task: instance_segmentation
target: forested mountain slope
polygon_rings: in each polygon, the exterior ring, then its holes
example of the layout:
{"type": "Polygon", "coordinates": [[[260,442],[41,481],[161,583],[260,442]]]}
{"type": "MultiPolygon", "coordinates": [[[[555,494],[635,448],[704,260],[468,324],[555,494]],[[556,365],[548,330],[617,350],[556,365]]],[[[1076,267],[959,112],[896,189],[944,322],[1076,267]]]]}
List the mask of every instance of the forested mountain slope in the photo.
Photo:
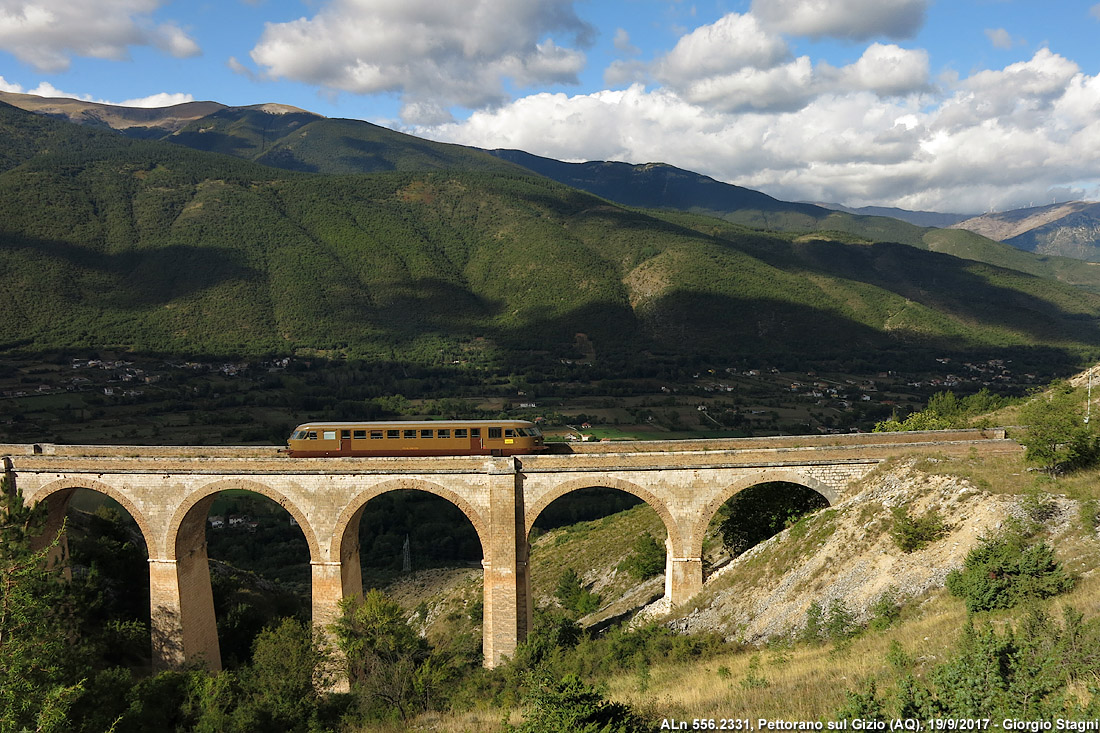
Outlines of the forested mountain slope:
{"type": "Polygon", "coordinates": [[[285,171],[161,142],[141,141],[48,119],[3,104],[0,108],[0,133],[8,143],[0,160],[0,291],[8,316],[0,321],[0,345],[32,350],[113,346],[146,351],[219,354],[306,353],[438,360],[442,349],[456,361],[529,350],[568,357],[579,333],[586,334],[598,357],[643,361],[648,354],[730,357],[749,354],[850,354],[918,344],[947,349],[989,349],[1041,345],[1070,350],[1100,343],[1100,296],[1018,272],[907,246],[758,233],[710,218],[658,216],[621,207],[538,176],[510,173],[445,172],[328,176],[285,171]]]}

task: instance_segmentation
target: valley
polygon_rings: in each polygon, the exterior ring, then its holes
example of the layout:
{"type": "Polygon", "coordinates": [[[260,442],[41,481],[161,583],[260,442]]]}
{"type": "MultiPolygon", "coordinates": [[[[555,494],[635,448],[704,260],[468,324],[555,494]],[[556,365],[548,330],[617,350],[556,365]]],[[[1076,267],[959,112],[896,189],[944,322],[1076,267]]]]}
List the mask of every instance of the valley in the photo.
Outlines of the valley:
{"type": "MultiPolygon", "coordinates": [[[[194,103],[147,111],[2,93],[0,102],[0,302],[0,443],[139,445],[278,445],[303,420],[506,417],[536,421],[552,442],[678,439],[864,432],[914,416],[961,426],[1010,425],[1010,435],[1026,441],[1021,419],[1053,380],[1075,374],[1100,356],[1100,269],[1061,250],[1013,247],[917,211],[914,223],[879,215],[890,210],[839,210],[788,202],[664,164],[579,163],[431,142],[364,122],[326,118],[289,105],[194,103]]],[[[149,570],[125,511],[82,489],[71,517],[76,603],[55,602],[56,621],[81,629],[68,656],[86,675],[69,700],[111,702],[85,719],[82,730],[203,729],[253,729],[278,715],[299,716],[288,729],[506,731],[579,701],[622,716],[622,730],[648,730],[670,718],[870,719],[1006,711],[1023,697],[1035,703],[1020,715],[1072,714],[1100,719],[1096,658],[1081,651],[1100,638],[1095,454],[1052,468],[1018,456],[902,456],[879,467],[850,498],[833,506],[757,503],[747,519],[729,502],[707,531],[704,592],[680,608],[662,603],[664,528],[655,511],[630,494],[593,486],[550,504],[529,535],[534,624],[514,659],[492,671],[479,668],[484,591],[477,534],[446,500],[396,491],[368,502],[359,539],[366,603],[341,617],[343,652],[358,655],[350,694],[320,694],[333,679],[308,630],[310,566],[301,530],[277,503],[240,489],[220,493],[204,517],[225,673],[150,670],[148,609],[121,588],[147,588],[149,570]],[[1030,605],[971,612],[948,579],[992,538],[1003,537],[1037,569],[1030,605]],[[970,660],[994,653],[1006,660],[986,708],[964,698],[970,660]],[[754,547],[732,550],[726,520],[777,530],[754,547]],[[898,544],[907,514],[940,519],[919,549],[898,544]],[[1048,643],[1041,650],[1006,640],[1009,627],[1048,643]],[[306,701],[297,712],[276,711],[285,699],[306,701]],[[274,683],[300,682],[293,695],[274,683]],[[966,632],[971,621],[995,631],[966,632]]],[[[1075,409],[1089,399],[1080,378],[1070,397],[1075,409]]],[[[1018,567],[986,572],[986,579],[1020,575],[1018,567]]]]}

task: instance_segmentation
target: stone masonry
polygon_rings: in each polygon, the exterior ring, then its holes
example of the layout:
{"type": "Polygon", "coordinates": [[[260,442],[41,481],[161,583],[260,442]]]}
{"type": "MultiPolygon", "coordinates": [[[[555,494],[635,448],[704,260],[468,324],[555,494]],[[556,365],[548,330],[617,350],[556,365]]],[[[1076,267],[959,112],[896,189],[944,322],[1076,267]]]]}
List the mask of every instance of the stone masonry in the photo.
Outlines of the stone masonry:
{"type": "Polygon", "coordinates": [[[641,498],[659,514],[667,531],[666,597],[673,605],[685,602],[703,587],[702,546],[707,526],[721,505],[740,490],[767,481],[791,482],[817,490],[832,504],[844,498],[849,486],[887,458],[917,453],[929,454],[1014,453],[1022,450],[999,429],[643,443],[631,442],[572,446],[570,453],[512,457],[338,458],[287,458],[274,447],[163,447],[0,444],[4,467],[30,504],[47,501],[54,533],[60,528],[71,493],[78,488],[99,492],[119,502],[136,521],[148,547],[153,658],[161,668],[200,660],[213,670],[221,668],[205,541],[206,518],[216,494],[227,489],[244,489],[266,496],[286,509],[302,529],[311,554],[313,623],[325,628],[336,618],[341,598],[362,593],[358,539],[362,510],[372,498],[394,490],[415,489],[442,497],[458,506],[475,528],[483,549],[484,587],[483,646],[486,666],[495,666],[511,655],[526,635],[533,612],[527,565],[530,529],[540,512],[556,499],[590,486],[616,488],[641,498]]]}

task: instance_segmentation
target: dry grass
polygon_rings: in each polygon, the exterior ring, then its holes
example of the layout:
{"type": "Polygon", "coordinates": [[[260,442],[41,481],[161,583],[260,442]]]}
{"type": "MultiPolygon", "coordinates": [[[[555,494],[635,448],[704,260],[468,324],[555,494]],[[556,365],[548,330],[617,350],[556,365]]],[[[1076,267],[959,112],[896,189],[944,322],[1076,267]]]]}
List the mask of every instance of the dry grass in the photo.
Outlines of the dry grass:
{"type": "Polygon", "coordinates": [[[1045,473],[1027,465],[1023,459],[1023,455],[979,455],[975,453],[966,457],[933,456],[918,460],[914,467],[928,474],[958,476],[966,479],[978,488],[991,493],[1008,494],[1026,494],[1037,489],[1043,493],[1060,494],[1076,500],[1100,498],[1100,470],[1093,468],[1062,475],[1052,479],[1045,473]]]}

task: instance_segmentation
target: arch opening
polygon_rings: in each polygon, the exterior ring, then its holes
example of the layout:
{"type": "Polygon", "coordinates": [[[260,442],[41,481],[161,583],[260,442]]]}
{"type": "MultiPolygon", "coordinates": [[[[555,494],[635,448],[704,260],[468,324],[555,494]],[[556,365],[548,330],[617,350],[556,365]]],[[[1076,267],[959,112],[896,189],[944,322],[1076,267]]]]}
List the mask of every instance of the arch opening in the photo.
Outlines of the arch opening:
{"type": "Polygon", "coordinates": [[[84,640],[98,650],[105,665],[145,669],[151,667],[149,549],[138,521],[126,507],[108,495],[93,488],[77,487],[55,492],[46,498],[49,508],[49,521],[43,539],[51,540],[63,528],[56,556],[65,565],[83,627],[90,638],[84,640]]]}
{"type": "Polygon", "coordinates": [[[227,489],[211,495],[204,519],[204,531],[218,640],[223,667],[233,669],[250,662],[253,642],[262,630],[290,616],[309,625],[311,619],[311,577],[309,545],[304,531],[290,512],[271,498],[257,492],[240,489],[227,489]]]}
{"type": "Polygon", "coordinates": [[[533,507],[535,514],[528,522],[529,568],[532,609],[540,614],[564,615],[591,628],[601,629],[625,620],[641,609],[664,595],[668,536],[668,525],[661,505],[654,506],[639,488],[601,485],[567,487],[543,505],[533,507]]]}
{"type": "Polygon", "coordinates": [[[449,498],[423,489],[393,488],[374,495],[361,506],[352,519],[346,532],[358,537],[358,554],[363,590],[378,589],[403,608],[411,625],[434,647],[446,646],[473,665],[481,664],[484,602],[483,597],[483,550],[482,537],[467,511],[449,498]]]}
{"type": "Polygon", "coordinates": [[[702,551],[704,575],[713,573],[737,557],[796,523],[801,519],[831,505],[829,499],[815,488],[790,480],[765,480],[739,489],[714,512],[703,537],[702,551]]]}

